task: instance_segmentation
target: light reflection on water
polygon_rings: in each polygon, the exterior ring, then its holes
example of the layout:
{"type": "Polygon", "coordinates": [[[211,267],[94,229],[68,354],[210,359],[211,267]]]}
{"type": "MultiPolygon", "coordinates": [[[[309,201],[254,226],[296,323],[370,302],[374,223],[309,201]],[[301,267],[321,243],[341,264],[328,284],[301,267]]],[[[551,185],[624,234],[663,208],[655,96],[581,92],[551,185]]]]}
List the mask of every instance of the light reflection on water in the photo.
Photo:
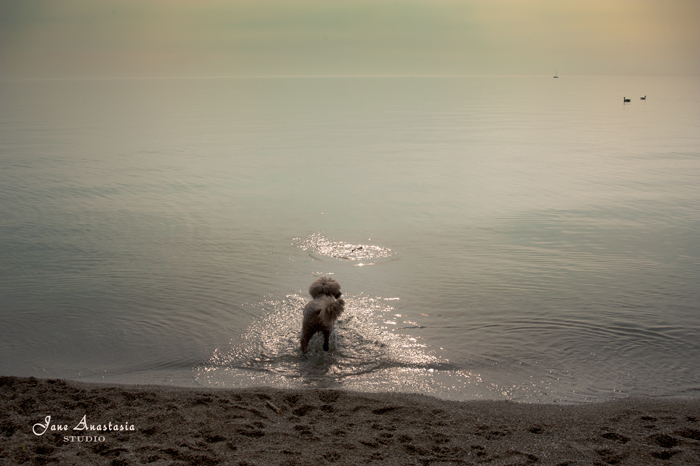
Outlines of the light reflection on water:
{"type": "Polygon", "coordinates": [[[308,355],[300,354],[298,338],[301,326],[301,310],[307,300],[299,295],[290,295],[281,301],[267,300],[256,306],[256,313],[262,315],[228,345],[216,349],[209,361],[196,368],[196,381],[202,385],[222,387],[265,385],[292,388],[308,386],[326,388],[342,388],[365,392],[384,391],[423,393],[450,399],[506,399],[534,402],[581,402],[627,396],[628,387],[635,385],[635,376],[626,371],[638,370],[634,363],[627,369],[620,367],[620,360],[608,357],[601,359],[593,352],[582,354],[581,340],[589,340],[591,348],[601,354],[611,351],[618,352],[621,358],[643,359],[654,346],[662,353],[669,344],[681,350],[694,351],[693,344],[684,349],[682,341],[691,335],[674,342],[672,334],[680,329],[649,330],[629,324],[614,329],[580,321],[492,318],[479,324],[475,323],[465,336],[484,342],[494,338],[501,343],[499,353],[491,355],[470,355],[454,363],[446,359],[444,349],[425,344],[422,337],[411,336],[411,329],[426,329],[397,311],[390,303],[398,302],[401,298],[371,298],[363,296],[346,297],[346,312],[338,322],[331,338],[330,352],[323,352],[319,334],[312,341],[308,355]],[[530,358],[528,347],[536,347],[535,353],[548,352],[574,362],[580,367],[565,368],[547,357],[530,358]],[[588,371],[600,370],[599,376],[580,378],[581,367],[588,371]],[[505,355],[522,354],[519,360],[504,360],[505,355]]]}
{"type": "Polygon", "coordinates": [[[699,84],[696,79],[612,77],[549,79],[513,78],[439,79],[289,79],[0,82],[0,373],[131,383],[336,386],[359,390],[416,391],[457,399],[494,397],[538,401],[587,401],[634,395],[700,395],[700,291],[700,190],[699,84]],[[305,359],[299,355],[297,337],[308,284],[323,273],[340,281],[351,310],[339,324],[330,354],[315,350],[305,359]],[[619,96],[636,92],[649,100],[621,106],[619,96]]]}
{"type": "MultiPolygon", "coordinates": [[[[248,377],[289,386],[311,385],[325,387],[346,387],[368,383],[394,386],[399,380],[386,381],[386,373],[408,370],[412,373],[428,373],[440,368],[449,366],[449,362],[438,357],[416,338],[390,331],[381,321],[382,317],[395,311],[384,299],[364,297],[346,297],[346,310],[336,324],[336,329],[332,334],[329,352],[323,352],[321,336],[317,334],[310,343],[310,350],[305,356],[300,353],[299,340],[302,318],[301,311],[307,300],[298,295],[291,295],[280,301],[266,301],[257,306],[264,316],[254,322],[241,337],[233,340],[230,346],[217,349],[208,363],[201,366],[197,377],[200,382],[218,386],[232,385],[230,381],[248,377]]],[[[405,390],[418,391],[408,380],[397,384],[405,390]]]]}
{"type": "Polygon", "coordinates": [[[303,239],[299,238],[294,238],[294,243],[300,248],[306,251],[309,250],[314,253],[321,255],[339,259],[355,261],[369,261],[391,257],[394,253],[390,249],[374,245],[364,244],[353,244],[340,241],[333,241],[318,233],[314,233],[303,239]]]}

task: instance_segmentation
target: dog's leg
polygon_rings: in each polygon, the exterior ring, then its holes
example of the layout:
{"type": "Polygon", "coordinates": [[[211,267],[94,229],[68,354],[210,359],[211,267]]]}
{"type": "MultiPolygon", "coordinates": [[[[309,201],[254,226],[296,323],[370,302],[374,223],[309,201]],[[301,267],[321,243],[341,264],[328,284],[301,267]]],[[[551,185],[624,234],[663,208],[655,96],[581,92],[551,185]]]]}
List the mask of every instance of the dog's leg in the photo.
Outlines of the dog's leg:
{"type": "Polygon", "coordinates": [[[323,333],[324,337],[323,350],[327,352],[328,350],[329,352],[329,343],[330,331],[325,331],[324,329],[323,333]]]}
{"type": "Polygon", "coordinates": [[[303,354],[307,353],[308,346],[311,336],[308,332],[305,331],[302,336],[301,339],[301,350],[303,354]]]}

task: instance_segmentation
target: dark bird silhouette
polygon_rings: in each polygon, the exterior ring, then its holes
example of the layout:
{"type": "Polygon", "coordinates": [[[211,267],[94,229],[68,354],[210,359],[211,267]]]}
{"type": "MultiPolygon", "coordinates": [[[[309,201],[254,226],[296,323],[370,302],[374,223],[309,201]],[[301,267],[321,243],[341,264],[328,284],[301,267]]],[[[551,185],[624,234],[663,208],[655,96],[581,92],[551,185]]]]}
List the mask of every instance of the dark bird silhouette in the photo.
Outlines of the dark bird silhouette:
{"type": "Polygon", "coordinates": [[[640,97],[640,100],[646,100],[646,94],[644,97],[640,97]]]}
{"type": "Polygon", "coordinates": [[[623,98],[623,102],[630,102],[631,100],[624,97],[623,98]]]}

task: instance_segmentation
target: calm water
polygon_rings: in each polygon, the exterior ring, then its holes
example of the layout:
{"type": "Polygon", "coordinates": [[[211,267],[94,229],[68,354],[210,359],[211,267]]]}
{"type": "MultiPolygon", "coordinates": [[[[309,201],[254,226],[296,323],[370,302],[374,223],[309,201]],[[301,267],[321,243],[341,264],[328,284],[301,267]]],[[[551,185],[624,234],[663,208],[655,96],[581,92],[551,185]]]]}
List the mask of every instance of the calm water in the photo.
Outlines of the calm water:
{"type": "Polygon", "coordinates": [[[547,402],[595,401],[628,396],[699,396],[700,388],[700,82],[696,78],[568,77],[501,78],[215,79],[165,80],[0,81],[0,375],[56,377],[90,381],[239,387],[256,385],[341,387],[354,390],[419,392],[450,399],[489,398],[547,402]],[[299,355],[297,341],[308,285],[325,273],[340,281],[348,304],[326,355],[316,340],[308,357],[299,355]]]}

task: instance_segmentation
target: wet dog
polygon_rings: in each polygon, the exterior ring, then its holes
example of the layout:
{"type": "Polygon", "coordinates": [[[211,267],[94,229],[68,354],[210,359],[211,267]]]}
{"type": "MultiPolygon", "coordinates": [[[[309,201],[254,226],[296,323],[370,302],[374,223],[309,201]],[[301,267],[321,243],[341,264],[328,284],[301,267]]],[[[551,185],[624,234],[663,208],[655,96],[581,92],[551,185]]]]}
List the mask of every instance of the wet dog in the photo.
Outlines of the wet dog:
{"type": "Polygon", "coordinates": [[[301,351],[306,354],[309,342],[313,335],[318,332],[322,332],[324,337],[323,350],[329,351],[329,338],[335,322],[344,310],[344,300],[339,298],[342,294],[340,291],[340,284],[332,278],[322,277],[313,282],[309,289],[309,293],[313,299],[304,308],[304,312],[301,339],[301,351]]]}

